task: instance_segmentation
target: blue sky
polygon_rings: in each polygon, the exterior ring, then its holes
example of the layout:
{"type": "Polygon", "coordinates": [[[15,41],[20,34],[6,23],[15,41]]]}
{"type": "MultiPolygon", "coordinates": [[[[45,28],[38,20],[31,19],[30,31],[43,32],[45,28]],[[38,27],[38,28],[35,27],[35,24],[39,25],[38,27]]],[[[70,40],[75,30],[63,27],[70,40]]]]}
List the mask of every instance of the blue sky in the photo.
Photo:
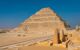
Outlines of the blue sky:
{"type": "Polygon", "coordinates": [[[80,24],[80,0],[0,0],[0,28],[11,28],[16,27],[22,22],[26,19],[33,14],[37,13],[35,12],[37,11],[41,9],[41,8],[50,7],[52,7],[50,8],[54,10],[52,11],[55,11],[61,18],[62,16],[62,20],[63,19],[69,23],[72,27],[74,27],[79,24],[80,24]]]}

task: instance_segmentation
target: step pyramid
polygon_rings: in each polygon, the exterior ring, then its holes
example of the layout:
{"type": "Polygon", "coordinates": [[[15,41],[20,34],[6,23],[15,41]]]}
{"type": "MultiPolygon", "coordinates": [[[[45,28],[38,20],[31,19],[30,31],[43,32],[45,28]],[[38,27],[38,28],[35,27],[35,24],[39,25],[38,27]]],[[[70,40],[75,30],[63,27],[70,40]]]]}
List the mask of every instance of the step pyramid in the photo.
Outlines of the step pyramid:
{"type": "Polygon", "coordinates": [[[64,21],[50,8],[48,7],[46,8],[42,8],[42,9],[31,16],[17,27],[18,28],[16,28],[12,31],[16,30],[14,31],[19,32],[34,33],[53,33],[55,29],[65,29],[66,27],[66,25],[64,21]]]}

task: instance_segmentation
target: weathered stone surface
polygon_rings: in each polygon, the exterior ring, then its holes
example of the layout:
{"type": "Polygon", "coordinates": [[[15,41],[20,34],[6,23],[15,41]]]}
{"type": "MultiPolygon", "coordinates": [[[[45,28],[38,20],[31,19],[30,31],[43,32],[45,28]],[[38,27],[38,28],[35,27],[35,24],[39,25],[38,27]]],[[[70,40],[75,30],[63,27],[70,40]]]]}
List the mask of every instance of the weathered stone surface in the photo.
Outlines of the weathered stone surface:
{"type": "Polygon", "coordinates": [[[48,8],[44,8],[39,11],[30,17],[21,24],[20,24],[18,28],[14,29],[17,31],[15,32],[24,31],[27,33],[47,33],[54,34],[54,29],[60,29],[64,30],[66,26],[65,25],[64,21],[62,21],[60,17],[55,14],[57,13],[53,12],[48,6],[48,8]]]}
{"type": "Polygon", "coordinates": [[[76,49],[80,48],[80,32],[75,29],[71,30],[68,30],[68,38],[70,41],[68,44],[69,49],[73,49],[71,50],[76,49]]]}
{"type": "Polygon", "coordinates": [[[64,37],[64,32],[66,29],[67,25],[55,12],[48,7],[49,8],[43,8],[39,11],[31,16],[17,27],[18,28],[16,28],[11,32],[18,32],[29,33],[33,33],[31,34],[35,33],[39,34],[37,33],[44,34],[42,33],[48,34],[46,33],[50,34],[54,34],[53,38],[52,41],[53,39],[53,44],[57,44],[63,42],[65,40],[64,37]]]}

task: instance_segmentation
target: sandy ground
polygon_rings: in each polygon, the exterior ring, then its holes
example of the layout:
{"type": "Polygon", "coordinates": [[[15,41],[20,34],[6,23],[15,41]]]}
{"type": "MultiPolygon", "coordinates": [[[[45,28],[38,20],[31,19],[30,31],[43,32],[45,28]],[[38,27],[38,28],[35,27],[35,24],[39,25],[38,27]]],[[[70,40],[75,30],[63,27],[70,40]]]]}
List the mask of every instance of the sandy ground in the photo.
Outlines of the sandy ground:
{"type": "Polygon", "coordinates": [[[47,46],[23,46],[25,47],[14,48],[10,48],[0,49],[3,50],[69,50],[66,48],[57,47],[47,46]]]}
{"type": "Polygon", "coordinates": [[[41,37],[43,37],[49,35],[51,34],[36,34],[38,33],[32,34],[21,34],[21,36],[18,36],[18,33],[10,33],[12,34],[9,33],[7,34],[0,34],[0,48],[2,46],[9,45],[20,42],[29,40],[30,39],[41,37]],[[24,35],[25,35],[25,36],[24,37],[24,35]]]}
{"type": "Polygon", "coordinates": [[[19,50],[68,50],[65,48],[56,47],[52,47],[40,46],[32,46],[26,47],[27,46],[19,48],[19,50]]]}

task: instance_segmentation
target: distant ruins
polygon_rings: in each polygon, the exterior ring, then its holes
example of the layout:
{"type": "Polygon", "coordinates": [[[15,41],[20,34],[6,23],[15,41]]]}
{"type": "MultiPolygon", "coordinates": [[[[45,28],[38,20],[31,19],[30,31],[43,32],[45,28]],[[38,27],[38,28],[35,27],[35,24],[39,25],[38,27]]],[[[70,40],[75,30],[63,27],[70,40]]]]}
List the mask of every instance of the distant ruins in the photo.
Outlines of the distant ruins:
{"type": "Polygon", "coordinates": [[[40,33],[41,34],[46,33],[53,34],[53,38],[51,40],[50,46],[54,46],[55,44],[59,45],[57,44],[62,44],[63,45],[70,50],[77,49],[79,49],[80,50],[80,28],[78,27],[75,28],[77,29],[70,29],[70,26],[66,23],[53,11],[48,7],[49,8],[43,8],[39,11],[30,17],[22,23],[16,28],[11,31],[12,32],[24,32],[25,34],[29,34],[33,33],[31,34],[38,33],[36,34],[40,33]]]}

